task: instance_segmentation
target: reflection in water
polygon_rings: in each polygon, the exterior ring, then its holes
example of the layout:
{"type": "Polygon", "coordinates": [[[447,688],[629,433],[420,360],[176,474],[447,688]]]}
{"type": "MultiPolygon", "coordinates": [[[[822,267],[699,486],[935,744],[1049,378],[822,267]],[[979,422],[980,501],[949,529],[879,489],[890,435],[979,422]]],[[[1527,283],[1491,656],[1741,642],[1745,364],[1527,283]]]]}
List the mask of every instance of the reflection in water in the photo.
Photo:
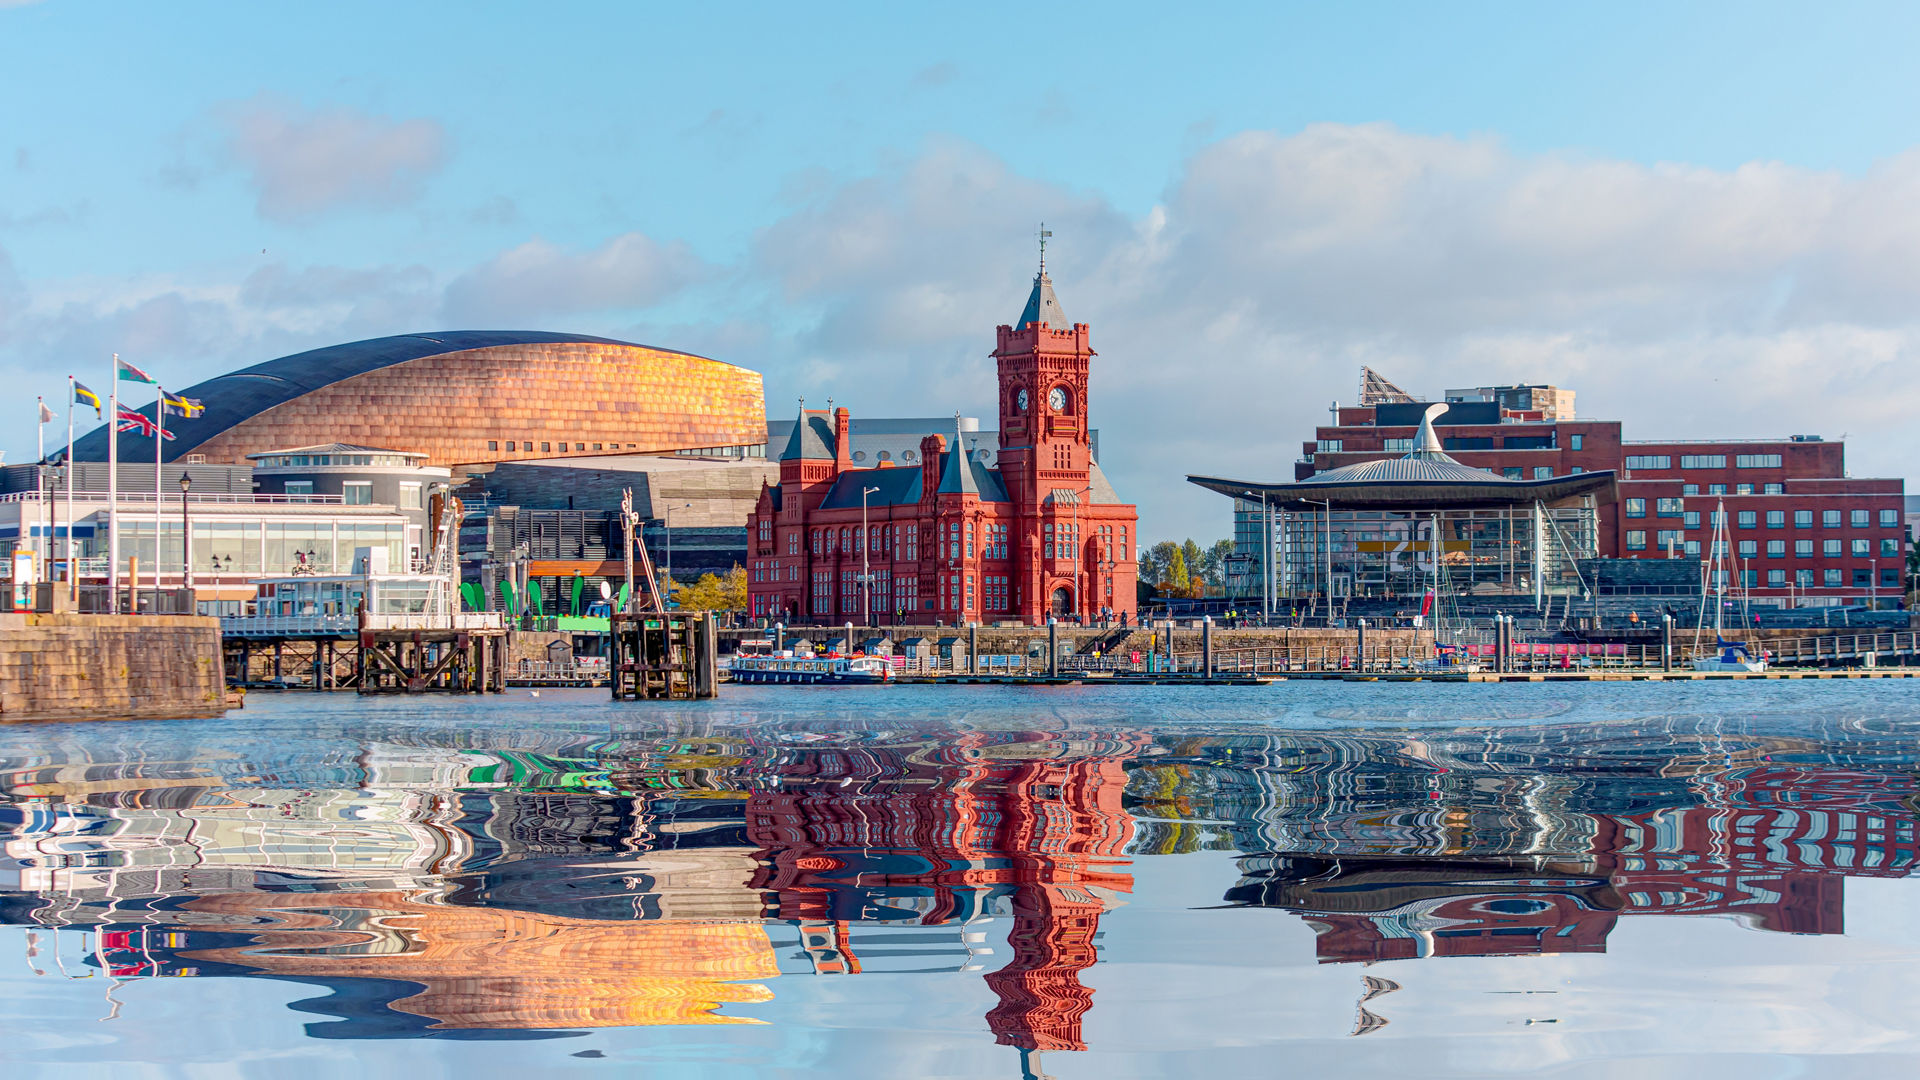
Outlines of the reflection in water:
{"type": "MultiPolygon", "coordinates": [[[[857,720],[718,710],[630,712],[594,733],[506,722],[460,730],[359,719],[343,701],[320,729],[287,739],[173,727],[0,749],[6,869],[0,871],[0,920],[31,927],[29,966],[55,977],[268,977],[321,985],[313,1037],[538,1037],[608,1026],[750,1023],[781,977],[977,971],[996,1000],[983,1018],[995,1041],[1023,1052],[1081,1050],[1093,992],[1082,979],[1102,949],[1101,919],[1134,889],[1132,858],[1207,850],[1235,852],[1240,877],[1218,883],[1225,905],[1285,910],[1307,921],[1322,963],[1603,951],[1619,918],[1647,914],[1732,916],[1756,931],[1841,934],[1846,876],[1907,877],[1916,865],[1914,723],[1902,720],[1662,718],[1592,722],[1360,718],[1326,709],[1316,731],[1253,723],[894,719],[879,733],[857,720]]],[[[1353,1034],[1387,1025],[1369,1006],[1402,986],[1377,970],[1364,976],[1353,1034]]]]}

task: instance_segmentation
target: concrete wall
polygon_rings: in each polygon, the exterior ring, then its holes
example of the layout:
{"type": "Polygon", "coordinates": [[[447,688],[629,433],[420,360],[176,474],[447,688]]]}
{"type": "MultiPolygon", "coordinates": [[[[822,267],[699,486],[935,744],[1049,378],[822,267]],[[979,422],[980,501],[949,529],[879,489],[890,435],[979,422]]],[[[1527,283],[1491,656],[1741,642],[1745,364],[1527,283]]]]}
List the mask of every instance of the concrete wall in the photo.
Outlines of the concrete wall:
{"type": "Polygon", "coordinates": [[[218,621],[212,617],[112,616],[58,614],[0,614],[0,721],[216,716],[226,709],[218,621]]]}

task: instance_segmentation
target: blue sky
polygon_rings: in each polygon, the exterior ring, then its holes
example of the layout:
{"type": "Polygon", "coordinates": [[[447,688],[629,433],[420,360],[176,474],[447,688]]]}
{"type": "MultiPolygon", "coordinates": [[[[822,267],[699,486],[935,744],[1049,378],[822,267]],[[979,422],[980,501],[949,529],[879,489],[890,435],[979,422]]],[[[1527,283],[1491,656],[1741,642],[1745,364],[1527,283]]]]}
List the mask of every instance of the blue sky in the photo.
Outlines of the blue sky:
{"type": "MultiPolygon", "coordinates": [[[[876,414],[988,409],[992,329],[1023,302],[1040,218],[1055,228],[1054,275],[1069,315],[1092,323],[1101,358],[1092,401],[1117,483],[1142,505],[1148,535],[1225,534],[1225,503],[1183,485],[1187,471],[1286,475],[1311,425],[1369,362],[1415,391],[1511,377],[1575,386],[1583,414],[1625,419],[1631,437],[1846,432],[1855,474],[1905,475],[1919,366],[1920,170],[1913,5],[1220,6],[1175,14],[1168,6],[795,6],[281,4],[0,3],[0,374],[26,394],[60,395],[67,370],[96,381],[115,348],[179,386],[250,362],[338,340],[467,324],[606,333],[712,355],[764,371],[775,412],[801,393],[876,414]]],[[[0,431],[10,461],[33,455],[30,401],[0,431]]]]}

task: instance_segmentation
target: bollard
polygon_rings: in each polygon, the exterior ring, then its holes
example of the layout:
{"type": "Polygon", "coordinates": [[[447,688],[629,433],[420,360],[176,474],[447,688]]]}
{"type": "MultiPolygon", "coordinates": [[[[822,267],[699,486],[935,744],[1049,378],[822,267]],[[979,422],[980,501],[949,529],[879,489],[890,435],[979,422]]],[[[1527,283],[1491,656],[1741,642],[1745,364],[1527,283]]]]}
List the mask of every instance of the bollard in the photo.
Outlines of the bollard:
{"type": "Polygon", "coordinates": [[[1366,670],[1367,659],[1366,640],[1366,618],[1361,618],[1356,621],[1356,645],[1355,649],[1356,663],[1356,671],[1363,674],[1366,670]]]}
{"type": "Polygon", "coordinates": [[[785,627],[783,622],[775,623],[775,643],[774,647],[776,654],[785,650],[785,627]]]}
{"type": "Polygon", "coordinates": [[[977,635],[978,627],[977,623],[970,623],[968,629],[968,674],[977,674],[977,635]]]}
{"type": "Polygon", "coordinates": [[[1674,620],[1670,614],[1662,613],[1662,672],[1668,672],[1672,671],[1672,640],[1674,620]]]}
{"type": "Polygon", "coordinates": [[[1212,637],[1213,621],[1210,616],[1203,618],[1202,629],[1202,650],[1203,672],[1205,677],[1210,678],[1214,675],[1214,662],[1212,644],[1212,637]]]}
{"type": "Polygon", "coordinates": [[[1056,618],[1048,618],[1048,677],[1053,678],[1058,677],[1058,624],[1056,618]]]}

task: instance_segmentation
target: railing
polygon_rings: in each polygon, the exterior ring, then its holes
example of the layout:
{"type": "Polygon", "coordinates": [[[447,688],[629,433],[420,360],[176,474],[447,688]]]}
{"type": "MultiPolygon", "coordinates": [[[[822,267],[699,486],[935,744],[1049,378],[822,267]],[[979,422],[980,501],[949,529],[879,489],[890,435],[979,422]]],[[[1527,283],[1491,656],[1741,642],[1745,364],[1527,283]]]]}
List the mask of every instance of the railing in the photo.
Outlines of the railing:
{"type": "MultiPolygon", "coordinates": [[[[343,495],[331,494],[289,495],[238,492],[234,493],[190,493],[186,496],[189,503],[251,504],[260,503],[287,504],[322,504],[345,505],[343,495]]],[[[63,488],[47,492],[13,492],[0,495],[0,503],[49,501],[57,503],[66,501],[67,494],[63,488]]],[[[75,502],[108,502],[108,491],[75,490],[72,495],[75,502]]],[[[121,491],[116,502],[152,504],[155,500],[153,493],[121,491]]],[[[178,507],[181,497],[178,493],[162,494],[161,503],[178,507]]],[[[389,506],[393,504],[352,504],[389,506]]]]}
{"type": "Polygon", "coordinates": [[[290,615],[272,616],[225,616],[220,619],[222,636],[230,637],[288,638],[297,637],[350,636],[356,632],[358,622],[356,614],[342,614],[290,615]]]}

